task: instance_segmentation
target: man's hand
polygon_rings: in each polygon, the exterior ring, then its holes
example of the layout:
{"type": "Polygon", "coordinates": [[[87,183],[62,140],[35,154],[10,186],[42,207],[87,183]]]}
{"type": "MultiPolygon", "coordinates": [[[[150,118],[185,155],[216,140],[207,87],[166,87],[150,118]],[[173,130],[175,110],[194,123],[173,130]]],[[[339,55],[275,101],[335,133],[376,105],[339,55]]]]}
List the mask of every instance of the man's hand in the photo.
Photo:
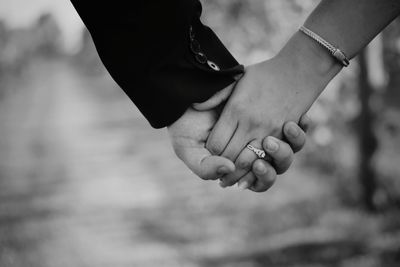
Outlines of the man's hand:
{"type": "Polygon", "coordinates": [[[218,118],[217,107],[214,106],[224,101],[228,97],[233,87],[228,87],[218,93],[206,103],[203,107],[212,108],[214,109],[200,111],[189,108],[182,117],[168,128],[172,144],[176,154],[196,175],[205,180],[214,180],[223,177],[222,182],[224,186],[232,185],[238,181],[241,188],[244,189],[250,187],[251,190],[258,192],[266,191],[275,181],[277,173],[282,173],[287,170],[292,162],[294,152],[301,150],[305,143],[305,135],[304,131],[309,127],[310,123],[309,119],[305,117],[300,122],[301,129],[295,122],[288,122],[284,128],[284,134],[288,143],[279,140],[279,146],[276,151],[269,153],[272,160],[271,163],[255,158],[253,152],[249,151],[244,152],[243,156],[248,152],[244,158],[249,161],[246,165],[246,170],[244,171],[241,166],[235,166],[232,161],[220,156],[212,155],[205,147],[207,139],[218,118]],[[295,135],[291,134],[296,131],[295,135]]]}
{"type": "Polygon", "coordinates": [[[232,172],[235,170],[235,166],[231,160],[217,155],[213,155],[206,149],[205,145],[210,132],[212,129],[217,119],[217,113],[215,109],[206,111],[198,111],[191,108],[188,108],[186,112],[174,123],[168,127],[168,130],[173,148],[176,154],[187,166],[191,170],[199,177],[205,180],[214,180],[232,172]]]}

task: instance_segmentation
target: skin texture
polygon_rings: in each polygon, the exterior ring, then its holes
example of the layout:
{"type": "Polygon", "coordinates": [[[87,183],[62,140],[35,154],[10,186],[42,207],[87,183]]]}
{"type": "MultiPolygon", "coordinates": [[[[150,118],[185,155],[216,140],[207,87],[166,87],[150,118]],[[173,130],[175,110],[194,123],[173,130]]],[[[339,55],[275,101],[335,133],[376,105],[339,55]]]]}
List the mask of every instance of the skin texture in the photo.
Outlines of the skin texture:
{"type": "MultiPolygon", "coordinates": [[[[271,176],[276,177],[276,174],[282,174],[288,170],[294,159],[294,154],[302,149],[306,141],[306,136],[305,134],[311,122],[307,116],[303,116],[298,126],[295,122],[286,123],[283,130],[286,142],[285,142],[274,137],[270,136],[265,139],[265,145],[262,146],[272,160],[268,163],[273,167],[271,176]],[[269,149],[270,145],[266,143],[274,142],[273,148],[269,149]]],[[[255,169],[257,169],[258,164],[252,164],[257,159],[255,154],[251,151],[245,148],[240,153],[235,162],[236,171],[221,178],[221,186],[225,187],[234,185],[234,184],[239,183],[240,187],[243,188],[251,187],[255,183],[257,184],[262,183],[258,186],[262,192],[269,188],[272,184],[270,179],[264,180],[262,178],[255,175],[255,169]]],[[[250,143],[255,146],[259,145],[255,142],[250,143]]]]}
{"type": "MultiPolygon", "coordinates": [[[[241,154],[245,146],[250,143],[256,147],[263,147],[267,151],[276,146],[277,140],[267,136],[282,137],[282,128],[285,122],[290,121],[298,122],[302,115],[306,113],[310,107],[329,82],[335,77],[342,67],[329,53],[328,51],[303,33],[296,32],[279,53],[271,59],[247,67],[245,74],[237,84],[214,128],[211,132],[205,146],[214,155],[220,155],[229,159],[233,162],[239,161],[241,166],[241,154]]],[[[317,6],[304,25],[338,47],[351,58],[355,55],[367,44],[389,23],[400,13],[400,0],[324,0],[317,6]]]]}
{"type": "MultiPolygon", "coordinates": [[[[267,151],[274,151],[274,147],[280,147],[285,148],[284,144],[280,144],[279,140],[275,138],[263,139],[269,135],[282,139],[282,129],[285,122],[290,121],[298,122],[300,118],[307,110],[312,102],[307,102],[308,96],[299,92],[306,89],[301,88],[298,90],[282,90],[281,87],[286,88],[297,88],[301,86],[308,88],[314,84],[305,76],[295,73],[295,67],[289,64],[285,64],[277,58],[273,59],[247,68],[246,73],[243,78],[239,81],[234,91],[228,101],[217,123],[210,134],[206,146],[214,155],[221,155],[233,161],[241,161],[240,153],[245,147],[249,143],[258,148],[262,147],[267,151]],[[291,72],[295,79],[288,79],[287,77],[291,72]]],[[[278,168],[277,172],[282,172],[278,168]]]]}
{"type": "MultiPolygon", "coordinates": [[[[182,117],[168,128],[169,133],[172,145],[176,154],[196,175],[205,180],[215,180],[229,174],[234,174],[243,170],[236,167],[232,161],[224,157],[212,154],[206,149],[205,145],[209,135],[218,118],[217,108],[201,112],[190,107],[182,117]]],[[[285,125],[286,131],[292,130],[298,133],[296,137],[288,135],[287,138],[289,144],[280,141],[280,146],[277,151],[271,154],[272,163],[256,158],[254,153],[247,149],[242,152],[246,153],[250,159],[250,167],[240,176],[244,178],[240,183],[242,189],[249,188],[256,192],[263,192],[270,188],[276,179],[277,173],[274,166],[284,166],[280,171],[284,171],[291,165],[293,158],[293,148],[297,151],[301,149],[305,143],[305,132],[295,123],[292,122],[285,125]]],[[[309,119],[305,119],[303,127],[307,129],[310,123],[309,119]]]]}
{"type": "MultiPolygon", "coordinates": [[[[266,138],[264,144],[254,141],[249,143],[255,147],[262,148],[267,152],[271,159],[269,163],[268,174],[264,173],[267,169],[262,167],[263,162],[255,163],[257,159],[256,155],[251,151],[245,148],[240,153],[235,162],[236,167],[234,172],[221,177],[221,181],[220,185],[223,187],[231,186],[238,183],[239,187],[243,189],[251,187],[255,191],[261,192],[267,190],[274,182],[277,174],[281,174],[287,171],[294,159],[293,153],[300,151],[306,141],[306,137],[305,133],[309,127],[311,123],[310,119],[306,116],[302,116],[298,125],[293,122],[289,122],[284,125],[283,130],[284,136],[287,143],[273,137],[266,138]]],[[[203,111],[209,110],[217,107],[229,97],[235,86],[230,86],[219,92],[203,103],[197,103],[193,105],[196,110],[203,111]]]]}
{"type": "MultiPolygon", "coordinates": [[[[282,174],[287,171],[294,159],[293,153],[300,151],[306,142],[306,137],[305,133],[311,124],[311,121],[306,115],[301,117],[299,125],[293,122],[289,122],[284,125],[283,131],[286,143],[276,138],[270,137],[263,143],[255,141],[249,143],[255,147],[262,148],[267,152],[271,159],[269,165],[270,174],[262,173],[267,169],[262,167],[263,162],[255,163],[257,159],[256,155],[251,151],[246,148],[242,150],[234,162],[236,167],[234,172],[222,177],[220,185],[223,187],[231,186],[238,182],[240,188],[244,189],[250,187],[257,182],[258,191],[264,191],[270,187],[274,180],[267,176],[276,177],[276,174],[282,174]],[[265,174],[258,177],[254,174],[265,174]]],[[[213,97],[202,103],[196,103],[192,106],[199,111],[205,111],[216,108],[224,103],[232,93],[236,84],[234,84],[218,92],[213,97]]]]}

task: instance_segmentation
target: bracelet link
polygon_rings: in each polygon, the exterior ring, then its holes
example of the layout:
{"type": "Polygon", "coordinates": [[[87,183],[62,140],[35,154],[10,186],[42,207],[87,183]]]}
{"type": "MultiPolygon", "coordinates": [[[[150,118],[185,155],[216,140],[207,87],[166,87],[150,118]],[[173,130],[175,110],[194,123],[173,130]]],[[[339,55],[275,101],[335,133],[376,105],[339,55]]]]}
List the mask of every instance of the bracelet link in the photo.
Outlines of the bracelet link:
{"type": "Polygon", "coordinates": [[[345,67],[349,66],[350,63],[349,60],[343,52],[338,48],[334,46],[330,43],[314,32],[304,26],[301,26],[299,30],[325,48],[331,53],[334,58],[338,61],[345,67]]]}
{"type": "Polygon", "coordinates": [[[349,65],[350,63],[346,56],[340,49],[336,48],[334,52],[331,54],[340,62],[341,62],[344,67],[350,66],[349,65]]]}

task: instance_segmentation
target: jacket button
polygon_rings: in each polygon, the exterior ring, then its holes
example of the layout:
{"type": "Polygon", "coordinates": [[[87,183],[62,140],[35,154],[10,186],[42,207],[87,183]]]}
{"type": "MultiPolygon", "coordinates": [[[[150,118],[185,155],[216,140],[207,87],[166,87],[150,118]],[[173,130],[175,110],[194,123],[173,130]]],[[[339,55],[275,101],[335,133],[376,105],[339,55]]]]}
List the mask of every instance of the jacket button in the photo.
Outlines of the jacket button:
{"type": "Polygon", "coordinates": [[[207,60],[207,63],[210,68],[216,71],[220,71],[220,70],[219,66],[215,63],[209,60],[207,60]]]}
{"type": "Polygon", "coordinates": [[[195,57],[197,61],[201,64],[205,64],[207,61],[207,57],[202,53],[200,52],[196,54],[195,57]]]}
{"type": "Polygon", "coordinates": [[[192,40],[191,44],[190,42],[190,47],[191,51],[195,54],[197,54],[201,52],[200,45],[197,40],[192,40]]]}

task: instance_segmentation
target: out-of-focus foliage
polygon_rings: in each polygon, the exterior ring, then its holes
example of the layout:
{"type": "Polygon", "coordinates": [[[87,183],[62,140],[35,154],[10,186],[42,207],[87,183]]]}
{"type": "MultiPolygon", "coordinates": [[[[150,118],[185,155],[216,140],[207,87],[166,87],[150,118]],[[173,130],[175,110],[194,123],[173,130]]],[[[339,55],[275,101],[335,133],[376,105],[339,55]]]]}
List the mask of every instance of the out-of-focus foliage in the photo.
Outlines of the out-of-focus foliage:
{"type": "MultiPolygon", "coordinates": [[[[351,66],[334,79],[309,113],[317,125],[311,130],[306,148],[297,156],[295,165],[269,192],[259,195],[232,189],[220,190],[216,184],[204,182],[193,176],[174,155],[164,132],[151,129],[129,100],[104,71],[88,32],[82,30],[82,43],[75,55],[65,54],[60,47],[62,40],[58,26],[52,16],[44,14],[36,23],[25,29],[10,29],[0,21],[0,266],[66,267],[73,266],[192,266],[196,267],[291,266],[392,267],[399,265],[400,241],[399,201],[400,187],[400,89],[400,23],[396,20],[364,53],[365,61],[353,60],[351,66]],[[371,201],[379,213],[365,212],[365,181],[374,180],[371,201]],[[360,166],[372,168],[365,180],[360,166]],[[368,141],[376,141],[363,148],[361,140],[368,141]]],[[[250,64],[272,57],[297,29],[318,0],[217,0],[204,0],[203,21],[212,27],[242,64],[250,64]]]]}
{"type": "Polygon", "coordinates": [[[231,51],[242,63],[247,64],[253,63],[272,56],[278,51],[291,35],[302,23],[311,9],[318,1],[312,0],[296,1],[298,0],[283,1],[269,0],[265,1],[249,0],[223,0],[217,1],[205,0],[204,13],[204,22],[213,28],[229,47],[231,51]]]}
{"type": "Polygon", "coordinates": [[[100,60],[89,32],[86,28],[82,32],[82,37],[81,46],[78,52],[75,56],[74,59],[77,65],[83,71],[89,75],[97,75],[104,74],[105,69],[100,60]]]}
{"type": "Polygon", "coordinates": [[[6,71],[17,72],[21,71],[31,58],[39,54],[49,56],[59,53],[60,41],[60,30],[54,18],[49,14],[44,14],[39,19],[37,23],[28,28],[16,29],[10,30],[5,26],[4,22],[0,21],[0,64],[2,72],[6,71]]]}

